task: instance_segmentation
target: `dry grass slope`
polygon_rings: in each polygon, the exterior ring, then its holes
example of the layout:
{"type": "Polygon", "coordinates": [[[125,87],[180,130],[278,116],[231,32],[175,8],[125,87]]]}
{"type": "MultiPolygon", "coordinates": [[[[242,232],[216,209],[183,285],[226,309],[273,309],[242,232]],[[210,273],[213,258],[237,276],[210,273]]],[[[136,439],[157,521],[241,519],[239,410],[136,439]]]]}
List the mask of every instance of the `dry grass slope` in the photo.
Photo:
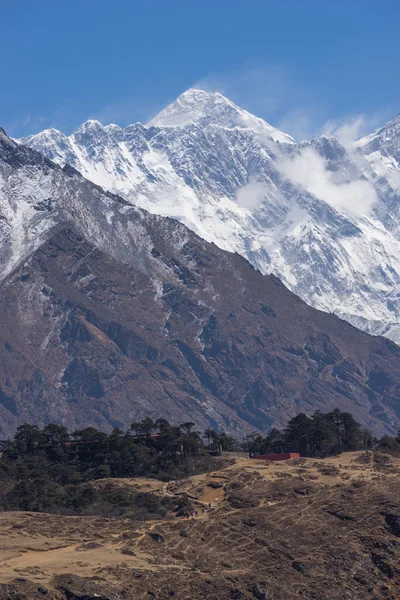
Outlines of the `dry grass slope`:
{"type": "Polygon", "coordinates": [[[4,513],[0,515],[0,599],[34,600],[45,597],[51,599],[141,599],[148,598],[185,600],[196,599],[290,600],[295,598],[326,600],[399,599],[400,592],[400,460],[386,455],[357,452],[326,460],[296,459],[283,463],[268,463],[235,456],[231,463],[223,462],[219,471],[168,484],[144,479],[115,481],[115,485],[128,485],[162,494],[187,494],[197,506],[198,516],[190,519],[168,517],[163,520],[140,523],[129,520],[92,517],[61,517],[53,515],[24,513],[4,513]],[[202,511],[210,502],[213,509],[202,511]]]}

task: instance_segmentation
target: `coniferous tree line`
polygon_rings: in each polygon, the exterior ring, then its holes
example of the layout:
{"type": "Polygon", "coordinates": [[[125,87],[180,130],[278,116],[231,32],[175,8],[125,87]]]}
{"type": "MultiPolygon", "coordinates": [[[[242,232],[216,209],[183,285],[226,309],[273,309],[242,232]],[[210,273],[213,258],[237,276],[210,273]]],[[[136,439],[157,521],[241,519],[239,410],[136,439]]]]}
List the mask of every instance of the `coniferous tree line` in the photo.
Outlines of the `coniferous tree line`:
{"type": "Polygon", "coordinates": [[[95,480],[144,476],[164,480],[179,479],[218,468],[211,451],[247,450],[251,455],[286,452],[298,452],[304,456],[323,457],[346,451],[378,449],[400,452],[400,436],[375,438],[370,431],[361,427],[349,413],[335,409],[327,414],[316,411],[311,417],[301,413],[290,420],[284,430],[272,429],[266,436],[256,433],[249,435],[241,444],[225,433],[209,428],[202,434],[196,431],[194,422],[186,422],[175,427],[162,418],[154,421],[148,417],[132,424],[127,433],[115,428],[109,435],[90,426],[70,434],[63,425],[49,424],[42,428],[28,424],[21,425],[12,440],[5,443],[0,460],[0,509],[57,512],[80,514],[126,515],[138,518],[159,517],[169,511],[183,512],[189,501],[182,496],[180,500],[148,493],[134,493],[132,486],[95,485],[95,480]]]}
{"type": "Polygon", "coordinates": [[[317,410],[311,417],[302,412],[290,420],[284,430],[272,429],[267,436],[255,433],[246,438],[245,447],[252,455],[273,453],[292,452],[297,452],[304,456],[317,457],[324,457],[348,451],[378,449],[400,451],[400,433],[396,437],[384,436],[379,440],[374,436],[370,430],[363,428],[353,417],[350,413],[341,411],[337,408],[325,414],[317,410]]]}
{"type": "Polygon", "coordinates": [[[49,424],[41,429],[37,426],[28,424],[19,426],[13,439],[4,445],[0,463],[0,509],[11,509],[45,511],[62,511],[72,514],[125,514],[158,516],[173,508],[182,511],[186,501],[183,497],[178,503],[152,494],[136,494],[124,488],[117,489],[112,484],[101,488],[90,483],[98,479],[146,476],[165,480],[182,478],[215,468],[215,459],[210,455],[209,450],[232,449],[233,439],[223,433],[207,430],[207,445],[191,421],[176,426],[171,425],[164,419],[153,420],[147,417],[141,421],[133,422],[127,433],[115,428],[109,435],[90,426],[70,434],[63,425],[49,424]]]}

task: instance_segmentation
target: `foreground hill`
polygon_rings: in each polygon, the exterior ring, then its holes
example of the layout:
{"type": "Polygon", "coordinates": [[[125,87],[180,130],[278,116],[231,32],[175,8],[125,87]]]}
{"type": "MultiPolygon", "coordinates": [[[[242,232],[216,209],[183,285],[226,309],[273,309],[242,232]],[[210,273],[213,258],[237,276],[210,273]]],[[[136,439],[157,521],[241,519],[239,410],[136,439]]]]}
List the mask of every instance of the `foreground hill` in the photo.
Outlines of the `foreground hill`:
{"type": "Polygon", "coordinates": [[[400,519],[399,488],[400,460],[383,454],[358,452],[323,460],[302,459],[270,464],[237,456],[211,474],[194,476],[185,481],[165,483],[143,479],[100,481],[98,485],[133,487],[139,491],[151,491],[162,496],[188,496],[199,515],[190,518],[167,515],[164,519],[149,522],[101,517],[79,517],[26,513],[1,513],[0,518],[0,599],[21,598],[37,600],[45,595],[50,600],[116,599],[137,600],[149,597],[165,600],[204,599],[282,600],[303,599],[334,600],[353,599],[397,600],[400,596],[400,519]]]}
{"type": "Polygon", "coordinates": [[[352,413],[356,420],[380,433],[395,430],[399,421],[400,349],[389,340],[369,336],[336,317],[310,308],[273,276],[264,276],[237,254],[230,254],[205,241],[175,220],[154,216],[95,186],[69,167],[62,169],[28,148],[19,145],[0,133],[0,362],[0,435],[5,438],[22,422],[46,423],[51,421],[65,424],[70,430],[88,425],[125,428],[134,420],[147,415],[166,418],[172,422],[187,420],[242,434],[245,430],[281,425],[300,411],[329,410],[335,406],[352,413]]]}

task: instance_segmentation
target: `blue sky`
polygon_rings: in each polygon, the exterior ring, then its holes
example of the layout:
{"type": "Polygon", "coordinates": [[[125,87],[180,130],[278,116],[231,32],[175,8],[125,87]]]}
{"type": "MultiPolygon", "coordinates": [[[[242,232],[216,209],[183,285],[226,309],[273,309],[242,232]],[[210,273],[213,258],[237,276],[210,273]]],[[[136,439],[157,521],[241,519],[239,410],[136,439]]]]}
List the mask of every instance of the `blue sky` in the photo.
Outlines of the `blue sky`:
{"type": "Polygon", "coordinates": [[[188,88],[196,86],[220,91],[237,103],[298,138],[306,137],[353,122],[360,115],[360,134],[374,128],[400,112],[400,37],[398,31],[400,4],[397,0],[235,0],[70,0],[66,3],[52,0],[2,0],[0,48],[1,63],[0,124],[13,136],[27,135],[48,127],[55,127],[69,133],[88,118],[97,118],[104,123],[113,122],[123,125],[140,120],[144,122],[188,88]]]}

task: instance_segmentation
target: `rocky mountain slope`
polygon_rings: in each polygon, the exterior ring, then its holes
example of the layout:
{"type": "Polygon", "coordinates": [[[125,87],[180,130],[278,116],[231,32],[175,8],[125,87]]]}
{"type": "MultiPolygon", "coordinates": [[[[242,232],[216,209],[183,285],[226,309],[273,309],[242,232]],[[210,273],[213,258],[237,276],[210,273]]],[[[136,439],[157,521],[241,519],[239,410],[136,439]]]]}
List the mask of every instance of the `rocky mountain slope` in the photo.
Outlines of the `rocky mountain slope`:
{"type": "Polygon", "coordinates": [[[102,428],[127,427],[131,421],[147,414],[179,421],[186,419],[242,435],[247,430],[280,425],[299,411],[328,410],[335,406],[353,413],[354,418],[378,432],[393,431],[399,423],[400,349],[387,339],[371,337],[332,315],[312,309],[291,292],[275,276],[264,276],[239,255],[228,253],[199,237],[177,221],[152,215],[97,187],[68,166],[63,169],[24,146],[18,144],[0,132],[0,422],[2,438],[13,431],[18,423],[58,421],[72,428],[93,424],[102,428]]]}
{"type": "Polygon", "coordinates": [[[296,143],[292,138],[238,107],[220,94],[190,89],[146,125],[138,123],[122,128],[115,125],[102,126],[98,121],[87,121],[70,137],[52,128],[21,141],[62,165],[69,164],[96,183],[120,195],[128,202],[154,213],[172,217],[182,222],[206,240],[214,242],[223,249],[238,252],[264,273],[273,272],[294,292],[312,306],[338,315],[370,333],[386,335],[396,341],[400,340],[399,316],[400,312],[400,223],[399,118],[395,119],[378,132],[354,145],[345,147],[333,138],[324,137],[308,142],[296,143]]]}

